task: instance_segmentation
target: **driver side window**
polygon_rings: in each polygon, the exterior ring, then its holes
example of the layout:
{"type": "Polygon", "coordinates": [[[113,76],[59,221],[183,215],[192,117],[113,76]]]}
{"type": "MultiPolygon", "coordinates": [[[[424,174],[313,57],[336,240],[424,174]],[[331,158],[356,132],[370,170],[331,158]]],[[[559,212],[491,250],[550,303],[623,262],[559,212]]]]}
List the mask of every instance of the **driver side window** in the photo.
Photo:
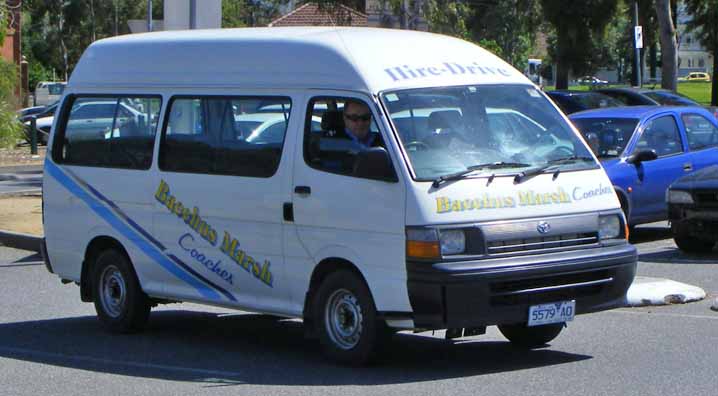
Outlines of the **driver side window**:
{"type": "Polygon", "coordinates": [[[384,180],[391,177],[386,172],[390,169],[393,176],[393,169],[389,161],[388,168],[382,166],[372,169],[366,168],[367,155],[375,159],[375,155],[384,156],[381,151],[389,158],[386,152],[384,142],[376,124],[369,106],[363,101],[351,98],[331,97],[317,97],[310,101],[305,121],[304,158],[306,163],[314,169],[337,174],[358,177],[384,180]]]}
{"type": "Polygon", "coordinates": [[[659,157],[667,156],[679,153],[683,151],[680,134],[675,120],[672,116],[669,115],[656,118],[650,121],[645,128],[637,144],[637,150],[654,149],[659,157]]]}

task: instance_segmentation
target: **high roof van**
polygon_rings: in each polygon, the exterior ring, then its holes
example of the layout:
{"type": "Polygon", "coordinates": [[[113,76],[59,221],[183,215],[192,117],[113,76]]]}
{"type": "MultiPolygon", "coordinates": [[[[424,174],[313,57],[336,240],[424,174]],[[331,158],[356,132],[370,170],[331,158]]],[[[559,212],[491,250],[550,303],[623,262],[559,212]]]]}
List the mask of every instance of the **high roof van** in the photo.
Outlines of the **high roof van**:
{"type": "Polygon", "coordinates": [[[257,28],[138,34],[96,41],[85,51],[71,77],[54,123],[44,170],[44,221],[46,266],[63,281],[78,283],[82,301],[94,303],[100,321],[113,332],[141,330],[155,305],[181,301],[302,319],[307,336],[317,338],[327,356],[342,363],[361,364],[373,357],[397,330],[444,330],[447,338],[476,336],[495,324],[512,343],[530,348],[552,341],[574,316],[621,306],[636,271],[636,249],[627,242],[628,228],[612,185],[598,161],[562,113],[519,71],[476,45],[454,38],[427,33],[363,28],[257,28]]]}

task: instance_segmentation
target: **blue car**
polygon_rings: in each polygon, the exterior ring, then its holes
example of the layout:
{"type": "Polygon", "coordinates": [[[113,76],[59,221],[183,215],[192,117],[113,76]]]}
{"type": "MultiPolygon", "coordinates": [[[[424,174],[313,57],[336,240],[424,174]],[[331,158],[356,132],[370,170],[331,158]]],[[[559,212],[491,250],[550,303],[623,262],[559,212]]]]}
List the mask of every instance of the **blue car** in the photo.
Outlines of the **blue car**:
{"type": "Polygon", "coordinates": [[[570,118],[601,162],[614,186],[629,224],[634,225],[667,219],[666,191],[669,185],[683,175],[718,163],[718,124],[711,113],[700,107],[635,106],[591,110],[572,114],[570,118]]]}

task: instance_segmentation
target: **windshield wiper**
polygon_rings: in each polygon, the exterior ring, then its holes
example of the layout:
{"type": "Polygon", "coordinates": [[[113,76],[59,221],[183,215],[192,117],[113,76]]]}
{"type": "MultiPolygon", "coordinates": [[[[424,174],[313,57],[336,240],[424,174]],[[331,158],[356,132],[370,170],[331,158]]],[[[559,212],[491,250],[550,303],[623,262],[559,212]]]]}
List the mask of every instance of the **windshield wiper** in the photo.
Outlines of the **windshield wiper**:
{"type": "Polygon", "coordinates": [[[477,170],[484,169],[516,168],[521,167],[526,167],[530,166],[530,164],[515,162],[507,162],[501,161],[497,162],[478,164],[469,166],[465,170],[450,174],[442,176],[434,180],[432,184],[432,188],[438,188],[443,182],[447,181],[460,179],[469,174],[477,170]]]}
{"type": "Polygon", "coordinates": [[[555,168],[554,179],[557,177],[560,172],[560,168],[557,166],[579,161],[588,162],[586,161],[594,162],[594,159],[592,157],[584,156],[571,156],[569,157],[559,158],[547,161],[547,163],[541,166],[534,168],[521,172],[515,176],[514,181],[516,183],[521,183],[524,178],[532,176],[543,173],[547,170],[555,168]]]}

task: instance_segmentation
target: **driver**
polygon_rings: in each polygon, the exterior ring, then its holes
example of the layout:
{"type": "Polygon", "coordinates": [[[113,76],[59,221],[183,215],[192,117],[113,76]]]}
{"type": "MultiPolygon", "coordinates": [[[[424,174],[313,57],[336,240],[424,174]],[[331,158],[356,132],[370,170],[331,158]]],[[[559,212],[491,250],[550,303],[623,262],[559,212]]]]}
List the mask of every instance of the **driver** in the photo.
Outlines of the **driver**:
{"type": "Polygon", "coordinates": [[[367,105],[361,101],[353,100],[348,100],[344,106],[343,117],[346,135],[356,144],[363,148],[378,147],[382,146],[380,138],[375,134],[370,132],[371,119],[372,115],[367,105]]]}

